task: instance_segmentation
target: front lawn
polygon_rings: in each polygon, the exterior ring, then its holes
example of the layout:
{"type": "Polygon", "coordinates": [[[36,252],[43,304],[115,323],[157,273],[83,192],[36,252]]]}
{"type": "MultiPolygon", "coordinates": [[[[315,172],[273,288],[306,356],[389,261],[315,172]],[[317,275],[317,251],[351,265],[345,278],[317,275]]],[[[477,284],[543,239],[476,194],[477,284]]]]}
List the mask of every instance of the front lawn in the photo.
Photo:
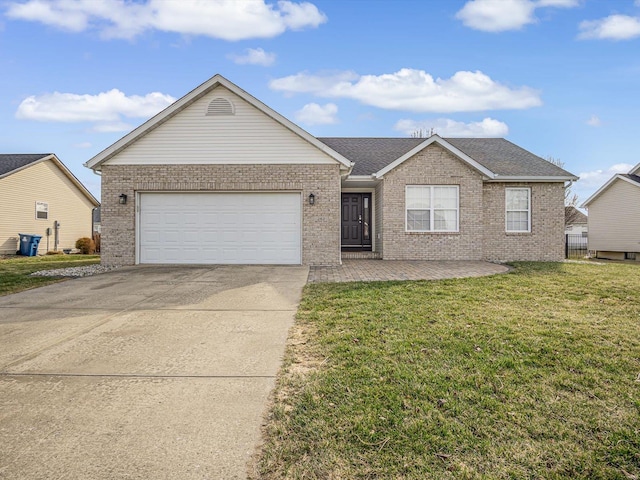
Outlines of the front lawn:
{"type": "Polygon", "coordinates": [[[4,295],[61,281],[65,278],[57,277],[31,277],[30,274],[37,271],[81,266],[95,264],[100,262],[100,256],[96,255],[47,255],[43,256],[29,257],[15,256],[4,258],[0,258],[0,295],[4,295]]]}
{"type": "Polygon", "coordinates": [[[632,480],[640,478],[640,264],[520,263],[510,273],[491,277],[436,281],[307,285],[290,339],[265,432],[265,443],[257,463],[254,478],[355,479],[480,479],[563,478],[632,480]]]}

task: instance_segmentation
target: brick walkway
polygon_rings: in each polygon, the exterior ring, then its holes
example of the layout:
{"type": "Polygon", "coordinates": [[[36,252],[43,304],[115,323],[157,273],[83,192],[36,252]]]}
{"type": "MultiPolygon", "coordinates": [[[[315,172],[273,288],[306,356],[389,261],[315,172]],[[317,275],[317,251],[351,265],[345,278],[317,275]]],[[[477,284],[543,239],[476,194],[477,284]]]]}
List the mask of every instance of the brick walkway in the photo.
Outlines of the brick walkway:
{"type": "Polygon", "coordinates": [[[344,259],[342,265],[334,267],[324,266],[310,267],[308,283],[370,281],[405,280],[433,280],[451,278],[478,277],[508,272],[509,266],[479,261],[397,261],[344,259]]]}

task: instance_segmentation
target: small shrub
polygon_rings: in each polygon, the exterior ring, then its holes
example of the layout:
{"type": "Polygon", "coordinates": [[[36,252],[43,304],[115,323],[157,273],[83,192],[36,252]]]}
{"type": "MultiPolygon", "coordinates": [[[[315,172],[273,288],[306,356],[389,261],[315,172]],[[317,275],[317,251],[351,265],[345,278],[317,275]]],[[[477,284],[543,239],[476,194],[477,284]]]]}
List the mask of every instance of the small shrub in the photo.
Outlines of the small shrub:
{"type": "Polygon", "coordinates": [[[90,254],[94,253],[95,249],[95,243],[91,238],[87,237],[82,237],[76,241],[76,248],[80,250],[80,253],[85,254],[90,254]]]}
{"type": "Polygon", "coordinates": [[[45,254],[48,255],[62,255],[65,254],[61,251],[49,251],[45,254]]]}

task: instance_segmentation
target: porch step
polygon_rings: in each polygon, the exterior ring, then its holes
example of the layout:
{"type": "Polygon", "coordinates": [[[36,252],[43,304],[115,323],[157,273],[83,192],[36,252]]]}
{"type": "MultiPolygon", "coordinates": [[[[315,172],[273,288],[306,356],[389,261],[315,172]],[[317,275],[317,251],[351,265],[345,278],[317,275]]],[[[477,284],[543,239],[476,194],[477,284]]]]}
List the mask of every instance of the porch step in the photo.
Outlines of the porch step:
{"type": "Polygon", "coordinates": [[[381,259],[380,252],[362,251],[355,251],[351,252],[347,251],[342,251],[342,259],[373,259],[377,260],[381,259]]]}

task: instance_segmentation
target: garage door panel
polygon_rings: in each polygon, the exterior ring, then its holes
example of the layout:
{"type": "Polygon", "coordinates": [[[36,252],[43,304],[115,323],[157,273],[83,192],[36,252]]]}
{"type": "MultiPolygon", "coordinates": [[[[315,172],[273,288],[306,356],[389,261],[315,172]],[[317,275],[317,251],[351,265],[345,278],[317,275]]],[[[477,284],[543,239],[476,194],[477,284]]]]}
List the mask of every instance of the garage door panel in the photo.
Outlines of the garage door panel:
{"type": "Polygon", "coordinates": [[[141,193],[140,198],[139,237],[139,263],[193,263],[207,264],[224,263],[239,264],[246,263],[265,264],[274,263],[299,264],[301,259],[301,198],[298,193],[141,193]]]}

